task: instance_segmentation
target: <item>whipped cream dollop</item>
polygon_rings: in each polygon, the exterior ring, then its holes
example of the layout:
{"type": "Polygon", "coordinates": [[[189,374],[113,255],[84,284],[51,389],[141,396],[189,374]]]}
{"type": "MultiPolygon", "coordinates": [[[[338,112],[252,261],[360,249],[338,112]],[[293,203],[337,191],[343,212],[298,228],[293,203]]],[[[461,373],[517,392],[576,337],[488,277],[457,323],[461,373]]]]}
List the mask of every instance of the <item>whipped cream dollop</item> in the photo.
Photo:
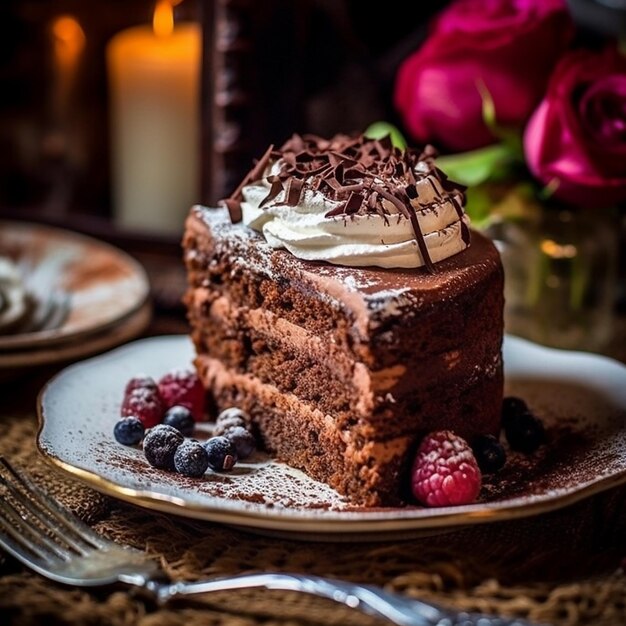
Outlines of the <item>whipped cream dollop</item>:
{"type": "Polygon", "coordinates": [[[338,136],[330,140],[295,135],[278,152],[266,152],[265,163],[259,162],[249,182],[240,189],[239,207],[244,225],[262,233],[272,247],[286,249],[299,259],[324,261],[347,266],[377,266],[385,268],[413,268],[425,265],[432,270],[434,264],[464,250],[469,244],[468,219],[463,210],[463,187],[452,183],[434,164],[434,152],[398,151],[388,141],[338,136]]]}

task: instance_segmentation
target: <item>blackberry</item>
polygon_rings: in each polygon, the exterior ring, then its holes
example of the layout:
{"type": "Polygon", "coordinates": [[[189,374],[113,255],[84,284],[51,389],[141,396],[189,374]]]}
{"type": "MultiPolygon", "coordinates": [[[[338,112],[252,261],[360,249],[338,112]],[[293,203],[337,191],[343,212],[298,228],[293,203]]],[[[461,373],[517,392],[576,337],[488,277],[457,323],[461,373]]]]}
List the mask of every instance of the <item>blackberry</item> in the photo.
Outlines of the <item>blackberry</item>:
{"type": "Polygon", "coordinates": [[[217,417],[214,431],[214,435],[219,436],[223,436],[230,430],[237,427],[248,428],[248,415],[242,410],[235,407],[231,407],[222,411],[217,417]]]}
{"type": "Polygon", "coordinates": [[[177,449],[182,443],[184,439],[183,435],[176,429],[168,425],[160,424],[149,430],[144,439],[143,448],[144,454],[150,465],[157,468],[170,470],[174,470],[174,456],[177,449]]]}
{"type": "Polygon", "coordinates": [[[230,471],[237,461],[237,456],[235,447],[228,438],[221,436],[217,436],[209,439],[203,444],[208,455],[208,464],[211,469],[218,472],[225,471],[230,471]]]}
{"type": "Polygon", "coordinates": [[[165,414],[163,419],[163,423],[179,430],[183,435],[188,437],[192,435],[194,431],[195,421],[191,412],[187,407],[180,405],[175,405],[168,409],[165,414]]]}
{"type": "Polygon", "coordinates": [[[482,435],[475,438],[472,443],[472,448],[479,467],[482,472],[486,474],[495,473],[503,467],[506,461],[506,453],[503,446],[500,443],[497,438],[492,435],[482,435]]]}
{"type": "Polygon", "coordinates": [[[510,417],[504,428],[505,433],[508,443],[513,450],[529,454],[535,452],[546,440],[545,430],[541,421],[529,411],[510,417]]]}
{"type": "Polygon", "coordinates": [[[114,431],[114,438],[121,444],[131,446],[139,444],[143,437],[145,432],[143,424],[137,417],[131,416],[120,420],[115,424],[114,431]]]}
{"type": "Polygon", "coordinates": [[[237,426],[226,432],[225,436],[234,445],[238,459],[246,459],[256,450],[256,442],[255,438],[248,430],[241,426],[237,426]]]}
{"type": "Polygon", "coordinates": [[[529,412],[529,408],[524,400],[518,397],[512,396],[504,398],[502,403],[501,422],[504,428],[510,421],[515,419],[521,414],[529,412]]]}
{"type": "Polygon", "coordinates": [[[191,477],[201,477],[206,471],[209,464],[209,460],[207,452],[203,446],[198,441],[192,440],[186,440],[177,447],[174,457],[174,465],[177,472],[183,475],[191,477]]]}

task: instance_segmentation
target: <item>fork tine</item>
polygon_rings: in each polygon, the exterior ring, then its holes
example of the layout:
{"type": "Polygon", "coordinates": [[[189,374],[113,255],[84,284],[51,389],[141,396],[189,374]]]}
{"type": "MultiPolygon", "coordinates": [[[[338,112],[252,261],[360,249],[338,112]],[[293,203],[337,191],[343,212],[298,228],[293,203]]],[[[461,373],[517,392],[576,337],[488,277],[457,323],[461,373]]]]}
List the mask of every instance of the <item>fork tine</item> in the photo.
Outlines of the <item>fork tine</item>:
{"type": "Polygon", "coordinates": [[[98,548],[106,548],[111,544],[101,537],[83,522],[47,495],[24,474],[10,465],[6,458],[0,455],[0,463],[28,496],[32,504],[37,506],[44,516],[51,516],[63,526],[62,532],[73,532],[72,538],[81,540],[90,546],[98,548]]]}
{"type": "Polygon", "coordinates": [[[93,547],[79,537],[68,534],[67,529],[50,516],[45,514],[42,510],[33,504],[32,498],[27,496],[14,485],[8,481],[0,473],[0,484],[6,487],[16,502],[25,509],[52,533],[58,537],[66,544],[75,550],[80,554],[85,554],[93,547]]]}
{"type": "Polygon", "coordinates": [[[53,556],[65,561],[69,560],[72,556],[70,552],[50,539],[43,528],[39,527],[4,501],[0,501],[0,521],[5,531],[7,532],[15,539],[22,542],[25,546],[41,558],[43,557],[41,550],[42,547],[53,556]],[[25,535],[30,535],[30,539],[25,535]],[[31,541],[32,538],[35,542],[31,541]]]}
{"type": "Polygon", "coordinates": [[[2,518],[0,518],[0,545],[11,554],[27,565],[32,561],[43,567],[51,564],[50,556],[44,551],[29,540],[29,539],[22,536],[10,525],[2,518]]]}

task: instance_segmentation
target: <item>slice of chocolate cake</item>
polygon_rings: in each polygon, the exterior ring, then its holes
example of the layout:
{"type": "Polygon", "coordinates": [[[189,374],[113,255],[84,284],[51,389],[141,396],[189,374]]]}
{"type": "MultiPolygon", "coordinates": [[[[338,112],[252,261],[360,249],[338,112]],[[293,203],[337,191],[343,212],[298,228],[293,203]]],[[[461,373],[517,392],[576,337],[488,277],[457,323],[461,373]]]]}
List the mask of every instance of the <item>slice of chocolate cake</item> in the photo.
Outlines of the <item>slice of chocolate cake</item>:
{"type": "Polygon", "coordinates": [[[236,405],[248,411],[266,447],[276,457],[331,485],[354,502],[368,506],[395,505],[407,500],[409,467],[419,438],[427,431],[449,429],[469,439],[476,434],[498,433],[502,395],[502,271],[499,256],[492,242],[473,232],[471,244],[462,205],[462,192],[435,167],[431,153],[399,152],[387,142],[341,136],[329,141],[297,135],[278,151],[267,152],[228,204],[230,210],[193,207],[187,222],[184,244],[189,280],[187,303],[197,356],[196,367],[218,409],[236,405]]]}

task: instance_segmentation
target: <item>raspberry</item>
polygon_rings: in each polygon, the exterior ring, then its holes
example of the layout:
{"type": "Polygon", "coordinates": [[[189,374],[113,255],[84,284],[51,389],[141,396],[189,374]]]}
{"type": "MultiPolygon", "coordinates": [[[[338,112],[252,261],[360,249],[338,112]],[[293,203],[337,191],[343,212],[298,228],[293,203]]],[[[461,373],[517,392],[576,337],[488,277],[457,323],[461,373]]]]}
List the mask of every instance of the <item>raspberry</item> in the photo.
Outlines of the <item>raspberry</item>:
{"type": "Polygon", "coordinates": [[[122,417],[135,416],[141,421],[146,429],[154,426],[160,423],[164,412],[164,408],[157,388],[143,387],[137,387],[124,397],[120,412],[122,417]]]}
{"type": "Polygon", "coordinates": [[[205,392],[200,380],[195,372],[188,370],[174,370],[164,375],[158,382],[158,389],[166,408],[168,409],[176,405],[184,406],[190,410],[195,420],[199,421],[203,420],[205,403],[205,392]]]}
{"type": "Polygon", "coordinates": [[[411,472],[411,482],[412,492],[420,503],[433,507],[468,504],[475,501],[480,491],[482,476],[470,446],[465,440],[450,431],[437,431],[426,436],[418,448],[411,472]]]}
{"type": "Polygon", "coordinates": [[[134,377],[129,380],[126,385],[124,395],[125,397],[131,394],[135,389],[142,388],[146,388],[151,390],[157,393],[158,389],[157,384],[153,378],[146,375],[141,374],[134,377]]]}

